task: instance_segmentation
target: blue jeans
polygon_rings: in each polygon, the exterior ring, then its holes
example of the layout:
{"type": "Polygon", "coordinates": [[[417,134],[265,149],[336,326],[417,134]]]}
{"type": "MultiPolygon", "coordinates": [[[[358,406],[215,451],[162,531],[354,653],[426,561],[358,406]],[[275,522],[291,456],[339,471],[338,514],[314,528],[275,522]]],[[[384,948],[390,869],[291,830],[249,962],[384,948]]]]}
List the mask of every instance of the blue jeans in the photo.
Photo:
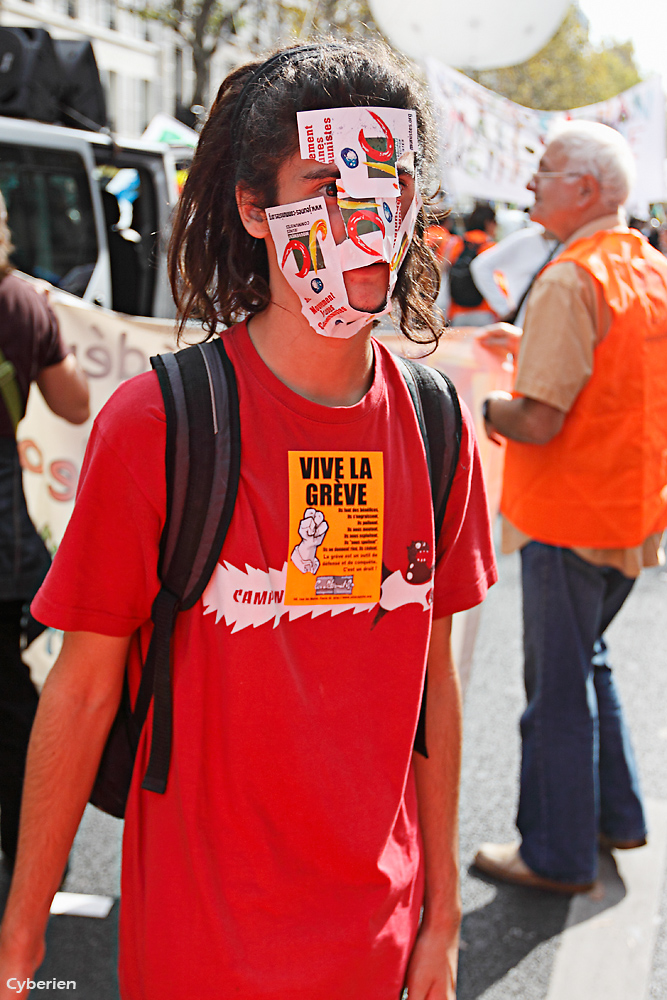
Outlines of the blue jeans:
{"type": "Polygon", "coordinates": [[[598,832],[602,832],[614,840],[636,840],[645,836],[646,828],[634,757],[608,660],[603,634],[629,594],[634,582],[613,568],[593,566],[569,550],[532,541],[522,551],[525,682],[528,705],[521,718],[522,754],[520,798],[517,825],[522,836],[521,857],[533,871],[552,879],[574,883],[589,883],[596,877],[598,832]]]}

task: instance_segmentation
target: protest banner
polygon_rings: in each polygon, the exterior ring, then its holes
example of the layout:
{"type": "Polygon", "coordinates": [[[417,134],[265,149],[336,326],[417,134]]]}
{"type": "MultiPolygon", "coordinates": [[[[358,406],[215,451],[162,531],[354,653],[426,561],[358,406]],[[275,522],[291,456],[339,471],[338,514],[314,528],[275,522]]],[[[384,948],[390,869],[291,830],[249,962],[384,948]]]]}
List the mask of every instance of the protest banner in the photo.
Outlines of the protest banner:
{"type": "Polygon", "coordinates": [[[637,180],[629,200],[630,207],[643,210],[650,203],[667,199],[664,171],[665,154],[665,109],[661,77],[655,76],[606,101],[561,112],[546,112],[523,107],[491,91],[434,58],[426,59],[427,76],[438,123],[442,184],[452,202],[473,198],[507,202],[522,206],[532,205],[533,197],[526,189],[526,184],[537,167],[551,128],[559,121],[580,119],[601,122],[617,129],[629,141],[637,166],[637,180]]]}
{"type": "Polygon", "coordinates": [[[57,317],[65,343],[76,356],[89,381],[92,418],[83,425],[74,426],[50,412],[36,387],[30,393],[26,415],[18,429],[17,438],[23,471],[24,489],[31,517],[52,552],[59,544],[72,511],[78,478],[93,418],[122,381],[150,368],[149,356],[175,349],[174,321],[128,317],[93,305],[49,286],[48,300],[57,317]]]}

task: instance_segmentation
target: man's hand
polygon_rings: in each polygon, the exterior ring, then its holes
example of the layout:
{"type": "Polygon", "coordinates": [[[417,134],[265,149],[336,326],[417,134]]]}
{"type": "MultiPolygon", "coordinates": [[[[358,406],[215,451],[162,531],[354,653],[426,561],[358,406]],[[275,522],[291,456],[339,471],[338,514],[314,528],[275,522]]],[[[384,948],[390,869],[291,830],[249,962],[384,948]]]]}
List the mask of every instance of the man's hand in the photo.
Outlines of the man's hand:
{"type": "Polygon", "coordinates": [[[406,982],[408,990],[408,1000],[456,1000],[456,977],[458,958],[459,936],[459,924],[457,919],[453,928],[430,928],[424,923],[419,932],[408,967],[406,982]]]}
{"type": "Polygon", "coordinates": [[[505,357],[509,354],[514,357],[518,354],[522,333],[522,329],[506,322],[500,322],[484,328],[478,338],[479,343],[486,348],[505,357]]]}

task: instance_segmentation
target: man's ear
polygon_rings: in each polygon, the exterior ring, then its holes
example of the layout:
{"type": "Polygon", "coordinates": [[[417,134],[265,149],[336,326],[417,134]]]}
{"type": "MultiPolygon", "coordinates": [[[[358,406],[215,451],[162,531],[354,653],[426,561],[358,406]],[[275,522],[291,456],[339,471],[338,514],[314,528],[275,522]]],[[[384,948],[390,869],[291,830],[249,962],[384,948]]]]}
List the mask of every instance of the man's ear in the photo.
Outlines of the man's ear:
{"type": "Polygon", "coordinates": [[[582,174],[579,180],[579,189],[580,201],[587,205],[595,203],[600,197],[601,189],[599,180],[591,173],[582,174]]]}
{"type": "Polygon", "coordinates": [[[236,201],[240,216],[245,229],[252,236],[258,238],[264,238],[270,233],[264,209],[257,206],[255,195],[245,186],[238,184],[236,188],[236,201]]]}

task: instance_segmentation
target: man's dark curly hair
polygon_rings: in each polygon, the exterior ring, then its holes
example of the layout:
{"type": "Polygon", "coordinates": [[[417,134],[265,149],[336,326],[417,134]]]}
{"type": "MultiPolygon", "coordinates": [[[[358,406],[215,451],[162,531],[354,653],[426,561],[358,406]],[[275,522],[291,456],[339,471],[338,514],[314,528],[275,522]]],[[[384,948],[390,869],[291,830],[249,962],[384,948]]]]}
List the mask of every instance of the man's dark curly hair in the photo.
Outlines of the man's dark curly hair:
{"type": "MultiPolygon", "coordinates": [[[[299,149],[295,112],[354,106],[382,106],[416,110],[420,147],[417,159],[417,183],[423,188],[433,186],[434,143],[433,126],[427,98],[408,65],[383,45],[359,47],[347,43],[323,42],[277,53],[269,61],[249,63],[230,73],[221,85],[203,129],[176,214],[169,249],[169,276],[179,312],[179,333],[189,318],[200,318],[210,338],[220,329],[262,311],[270,302],[268,263],[264,241],[251,237],[242,224],[236,204],[236,185],[244,185],[262,208],[275,205],[278,168],[299,149]]],[[[439,286],[439,270],[423,239],[425,220],[423,210],[419,213],[413,241],[399,272],[394,297],[401,330],[409,339],[423,343],[436,343],[442,328],[442,316],[433,308],[439,286]]]]}

